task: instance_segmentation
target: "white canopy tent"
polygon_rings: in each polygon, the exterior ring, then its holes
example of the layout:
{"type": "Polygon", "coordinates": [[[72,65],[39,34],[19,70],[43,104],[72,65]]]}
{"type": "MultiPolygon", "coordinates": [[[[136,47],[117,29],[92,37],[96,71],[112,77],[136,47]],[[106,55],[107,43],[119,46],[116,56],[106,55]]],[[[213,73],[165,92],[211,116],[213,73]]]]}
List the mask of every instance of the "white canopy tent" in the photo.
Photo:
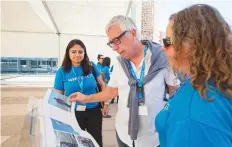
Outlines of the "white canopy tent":
{"type": "Polygon", "coordinates": [[[136,22],[139,28],[141,28],[141,1],[119,0],[83,0],[61,1],[55,0],[51,1],[47,0],[36,0],[20,1],[1,1],[1,31],[2,57],[31,57],[54,58],[58,58],[59,64],[60,64],[63,58],[67,44],[72,39],[77,38],[82,40],[86,45],[88,54],[91,60],[96,61],[97,54],[103,54],[112,58],[113,63],[116,55],[106,44],[108,39],[105,33],[105,27],[108,21],[115,15],[127,15],[133,18],[136,22]]]}

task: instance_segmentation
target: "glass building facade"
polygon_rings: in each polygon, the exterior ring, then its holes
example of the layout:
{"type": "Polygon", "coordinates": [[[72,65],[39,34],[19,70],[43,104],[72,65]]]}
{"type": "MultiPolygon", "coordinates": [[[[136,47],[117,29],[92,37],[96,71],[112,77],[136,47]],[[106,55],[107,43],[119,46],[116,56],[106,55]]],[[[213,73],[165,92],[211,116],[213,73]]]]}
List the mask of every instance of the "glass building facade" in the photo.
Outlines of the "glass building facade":
{"type": "Polygon", "coordinates": [[[15,57],[1,57],[1,74],[13,73],[20,74],[42,74],[53,74],[57,71],[58,67],[57,68],[58,62],[58,58],[41,58],[15,57]]]}

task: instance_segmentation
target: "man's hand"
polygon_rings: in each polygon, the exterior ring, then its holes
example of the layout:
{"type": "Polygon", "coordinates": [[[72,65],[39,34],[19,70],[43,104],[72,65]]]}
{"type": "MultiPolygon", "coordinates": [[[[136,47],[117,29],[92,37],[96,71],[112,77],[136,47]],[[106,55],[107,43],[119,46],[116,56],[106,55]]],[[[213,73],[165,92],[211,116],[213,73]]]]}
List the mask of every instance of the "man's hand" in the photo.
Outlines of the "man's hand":
{"type": "Polygon", "coordinates": [[[108,104],[105,104],[102,110],[102,112],[103,116],[109,115],[108,114],[109,112],[109,108],[108,104]]]}
{"type": "Polygon", "coordinates": [[[84,104],[88,102],[88,96],[85,95],[79,92],[78,92],[71,94],[69,97],[71,102],[80,102],[84,104]]]}
{"type": "Polygon", "coordinates": [[[103,90],[103,91],[96,94],[89,95],[85,95],[79,92],[73,93],[73,94],[69,96],[71,102],[79,102],[83,103],[92,102],[97,102],[106,101],[111,99],[117,96],[118,94],[118,90],[117,88],[107,87],[103,90]]]}

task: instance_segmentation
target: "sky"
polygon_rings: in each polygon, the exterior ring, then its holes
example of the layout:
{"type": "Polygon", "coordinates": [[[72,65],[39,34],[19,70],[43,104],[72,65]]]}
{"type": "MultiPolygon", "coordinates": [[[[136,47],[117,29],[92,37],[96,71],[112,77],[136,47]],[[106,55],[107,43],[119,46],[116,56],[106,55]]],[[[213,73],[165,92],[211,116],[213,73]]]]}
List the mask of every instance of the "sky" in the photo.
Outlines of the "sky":
{"type": "Polygon", "coordinates": [[[168,20],[170,15],[183,9],[194,4],[208,4],[218,9],[221,14],[225,19],[230,26],[232,27],[232,0],[156,0],[156,4],[158,9],[158,13],[155,19],[159,20],[158,26],[160,31],[165,31],[168,20]]]}

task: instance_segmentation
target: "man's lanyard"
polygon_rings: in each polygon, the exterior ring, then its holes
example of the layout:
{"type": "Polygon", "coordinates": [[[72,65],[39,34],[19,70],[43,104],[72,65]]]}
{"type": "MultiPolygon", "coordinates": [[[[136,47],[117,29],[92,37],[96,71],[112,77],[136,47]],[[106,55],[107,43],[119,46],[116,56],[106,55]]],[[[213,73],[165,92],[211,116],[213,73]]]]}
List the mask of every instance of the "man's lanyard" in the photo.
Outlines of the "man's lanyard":
{"type": "Polygon", "coordinates": [[[145,67],[145,60],[146,52],[148,49],[148,45],[146,45],[144,49],[144,57],[141,71],[140,76],[140,78],[138,79],[132,67],[131,63],[129,64],[130,66],[130,72],[133,77],[137,82],[138,94],[138,98],[140,101],[143,97],[143,83],[144,79],[145,67]]]}

